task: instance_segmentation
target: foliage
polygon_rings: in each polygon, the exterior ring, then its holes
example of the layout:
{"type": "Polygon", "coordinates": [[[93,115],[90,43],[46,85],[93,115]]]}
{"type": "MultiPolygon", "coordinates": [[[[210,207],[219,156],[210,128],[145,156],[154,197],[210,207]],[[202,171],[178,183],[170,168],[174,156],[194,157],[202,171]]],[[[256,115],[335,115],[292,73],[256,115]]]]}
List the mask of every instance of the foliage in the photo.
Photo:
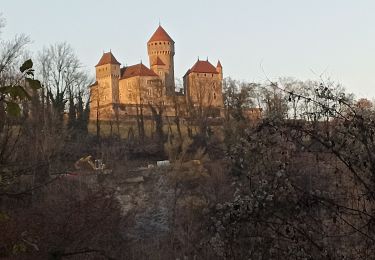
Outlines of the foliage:
{"type": "Polygon", "coordinates": [[[21,111],[20,102],[25,99],[30,100],[31,96],[28,92],[27,88],[30,88],[32,90],[37,90],[41,88],[41,85],[39,81],[32,78],[34,75],[33,63],[31,59],[25,61],[20,68],[20,73],[22,73],[19,80],[16,84],[12,85],[0,86],[0,97],[1,97],[0,101],[5,102],[6,106],[6,110],[9,115],[14,116],[19,116],[21,111]],[[18,84],[23,78],[25,87],[18,84]]]}
{"type": "Polygon", "coordinates": [[[375,235],[372,224],[373,218],[373,153],[374,113],[370,110],[371,106],[357,106],[352,100],[352,96],[345,94],[341,87],[328,82],[309,82],[305,84],[298,83],[299,88],[293,88],[297,83],[289,84],[284,83],[282,88],[273,82],[269,87],[271,92],[278,92],[277,100],[287,100],[289,109],[283,116],[270,115],[254,128],[248,128],[237,138],[232,138],[239,133],[235,127],[227,134],[233,142],[228,151],[233,167],[239,174],[236,184],[237,190],[232,200],[222,204],[218,204],[213,211],[211,244],[216,253],[223,258],[290,259],[370,259],[374,249],[371,245],[375,235]]]}

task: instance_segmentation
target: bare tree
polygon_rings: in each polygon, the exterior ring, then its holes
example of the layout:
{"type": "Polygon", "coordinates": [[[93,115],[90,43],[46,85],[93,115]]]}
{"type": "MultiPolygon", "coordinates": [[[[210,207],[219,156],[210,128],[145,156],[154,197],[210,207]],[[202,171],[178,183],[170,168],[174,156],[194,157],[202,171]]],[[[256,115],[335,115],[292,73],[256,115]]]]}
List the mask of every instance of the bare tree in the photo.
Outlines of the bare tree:
{"type": "Polygon", "coordinates": [[[84,110],[84,102],[88,103],[88,94],[87,87],[92,83],[92,79],[88,75],[86,71],[82,67],[81,63],[70,45],[65,42],[63,43],[58,43],[44,48],[38,55],[38,67],[41,72],[41,80],[46,90],[47,102],[51,102],[54,111],[57,115],[58,120],[62,123],[63,117],[65,110],[66,104],[68,101],[68,128],[73,131],[85,128],[84,124],[87,123],[87,119],[84,119],[83,114],[87,116],[84,110]]]}
{"type": "Polygon", "coordinates": [[[53,105],[53,106],[57,113],[60,120],[62,120],[65,108],[65,105],[68,100],[72,101],[75,92],[82,90],[82,84],[87,85],[87,77],[83,72],[80,63],[71,46],[65,42],[64,43],[60,43],[46,47],[38,54],[38,66],[42,72],[41,77],[42,83],[46,89],[47,94],[53,105]]]}
{"type": "Polygon", "coordinates": [[[214,96],[213,88],[215,83],[208,79],[197,78],[199,79],[192,80],[192,86],[190,92],[188,94],[187,109],[189,114],[190,128],[193,124],[198,126],[198,131],[202,136],[206,136],[208,132],[209,126],[208,124],[209,118],[213,116],[216,112],[213,106],[214,96]]]}

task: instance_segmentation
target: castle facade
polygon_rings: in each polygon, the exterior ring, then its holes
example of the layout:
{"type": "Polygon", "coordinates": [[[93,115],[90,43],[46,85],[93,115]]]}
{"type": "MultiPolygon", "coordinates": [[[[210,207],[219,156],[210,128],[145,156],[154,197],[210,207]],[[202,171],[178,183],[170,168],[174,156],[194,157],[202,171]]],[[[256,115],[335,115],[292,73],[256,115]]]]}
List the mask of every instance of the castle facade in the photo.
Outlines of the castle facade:
{"type": "Polygon", "coordinates": [[[223,70],[219,60],[216,67],[207,60],[199,60],[189,69],[183,77],[183,89],[176,91],[174,71],[175,42],[160,25],[146,44],[149,58],[149,68],[142,63],[123,67],[111,52],[104,53],[96,66],[96,82],[90,86],[90,120],[112,120],[121,118],[130,118],[136,116],[152,116],[154,112],[170,117],[180,116],[186,118],[190,117],[194,109],[205,109],[210,112],[209,116],[221,116],[223,109],[222,82],[223,78],[223,70]]]}

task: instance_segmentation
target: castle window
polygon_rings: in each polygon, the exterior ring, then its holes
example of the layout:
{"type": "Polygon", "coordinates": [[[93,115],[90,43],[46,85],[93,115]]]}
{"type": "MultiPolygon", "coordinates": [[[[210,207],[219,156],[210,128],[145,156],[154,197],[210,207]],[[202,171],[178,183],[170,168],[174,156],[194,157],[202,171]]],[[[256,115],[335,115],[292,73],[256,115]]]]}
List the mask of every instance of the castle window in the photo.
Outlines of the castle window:
{"type": "Polygon", "coordinates": [[[206,76],[206,74],[203,75],[206,76]]]}
{"type": "Polygon", "coordinates": [[[163,43],[159,42],[159,46],[160,45],[163,43]]]}
{"type": "Polygon", "coordinates": [[[215,100],[216,98],[216,94],[215,92],[213,96],[214,98],[215,100]]]}

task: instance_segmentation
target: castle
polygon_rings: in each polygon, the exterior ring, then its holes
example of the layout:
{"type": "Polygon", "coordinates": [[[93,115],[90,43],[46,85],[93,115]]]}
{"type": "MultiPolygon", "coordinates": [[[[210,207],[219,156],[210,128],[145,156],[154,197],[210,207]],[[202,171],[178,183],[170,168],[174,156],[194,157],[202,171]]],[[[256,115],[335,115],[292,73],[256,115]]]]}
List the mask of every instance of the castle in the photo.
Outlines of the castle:
{"type": "Polygon", "coordinates": [[[123,119],[141,115],[149,118],[157,111],[164,116],[173,117],[177,116],[188,118],[192,115],[192,111],[199,108],[209,112],[208,116],[217,117],[221,115],[223,110],[222,82],[223,78],[223,71],[219,60],[216,67],[207,60],[198,60],[186,73],[183,77],[183,89],[176,92],[174,73],[175,42],[160,25],[146,44],[149,58],[149,68],[142,63],[123,67],[111,52],[104,53],[96,66],[96,82],[90,86],[90,120],[108,120],[123,119]]]}

